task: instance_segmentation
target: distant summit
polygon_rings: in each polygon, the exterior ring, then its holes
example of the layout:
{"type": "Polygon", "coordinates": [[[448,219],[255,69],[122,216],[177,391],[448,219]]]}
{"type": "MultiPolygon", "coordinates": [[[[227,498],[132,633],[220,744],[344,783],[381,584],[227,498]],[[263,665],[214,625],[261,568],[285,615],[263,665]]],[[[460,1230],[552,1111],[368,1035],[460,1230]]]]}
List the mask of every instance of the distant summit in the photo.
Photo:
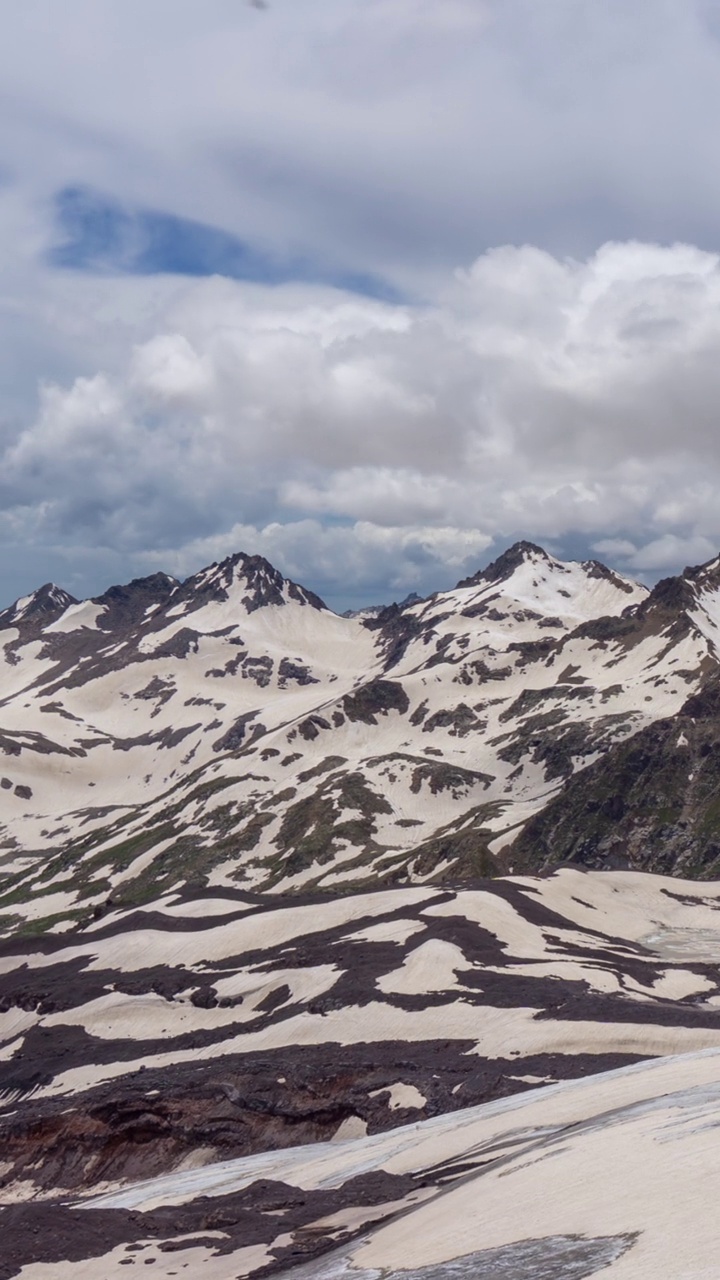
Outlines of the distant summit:
{"type": "Polygon", "coordinates": [[[385,608],[396,608],[401,609],[421,602],[423,598],[415,592],[409,592],[403,600],[394,604],[389,606],[383,605],[370,605],[354,610],[346,610],[341,616],[345,618],[352,618],[365,620],[377,617],[384,612],[385,608]]]}
{"type": "Polygon", "coordinates": [[[79,603],[74,597],[54,583],[46,583],[28,596],[20,598],[0,613],[0,629],[22,623],[38,622],[42,625],[59,615],[71,605],[79,603]]]}

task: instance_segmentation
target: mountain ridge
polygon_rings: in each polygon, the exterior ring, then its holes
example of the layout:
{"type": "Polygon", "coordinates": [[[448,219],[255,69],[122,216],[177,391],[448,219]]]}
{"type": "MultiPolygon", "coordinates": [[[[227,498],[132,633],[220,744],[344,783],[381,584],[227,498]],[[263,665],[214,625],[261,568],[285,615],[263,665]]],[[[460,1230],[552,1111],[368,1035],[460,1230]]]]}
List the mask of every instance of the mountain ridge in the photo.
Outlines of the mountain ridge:
{"type": "MultiPolygon", "coordinates": [[[[38,608],[11,606],[0,618],[0,797],[0,929],[70,927],[112,898],[127,901],[190,880],[274,892],[351,890],[364,884],[434,882],[554,865],[559,856],[545,828],[533,851],[522,831],[559,810],[565,789],[582,776],[604,788],[601,761],[622,759],[623,743],[675,719],[718,669],[720,581],[717,558],[648,589],[593,561],[563,563],[533,543],[520,542],[448,591],[386,607],[372,617],[342,617],[260,557],[237,553],[180,581],[157,573],[81,602],[42,587],[38,608]]],[[[708,846],[676,864],[702,876],[713,862],[708,846]]],[[[628,834],[629,864],[653,867],[653,858],[635,852],[638,840],[628,834]]],[[[562,839],[564,856],[581,858],[582,833],[562,839]]],[[[671,871],[667,840],[657,855],[671,871]]]]}

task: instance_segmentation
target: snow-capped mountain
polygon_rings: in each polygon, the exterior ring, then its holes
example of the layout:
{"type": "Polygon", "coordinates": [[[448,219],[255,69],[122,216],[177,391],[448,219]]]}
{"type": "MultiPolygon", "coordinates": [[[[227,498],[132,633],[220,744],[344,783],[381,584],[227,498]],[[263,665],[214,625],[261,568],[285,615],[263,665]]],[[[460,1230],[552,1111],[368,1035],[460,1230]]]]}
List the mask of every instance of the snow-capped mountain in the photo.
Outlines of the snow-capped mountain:
{"type": "Polygon", "coordinates": [[[531,543],[519,543],[455,589],[358,617],[340,617],[261,558],[238,554],[181,582],[160,573],[80,602],[49,585],[0,614],[0,817],[2,828],[0,919],[5,931],[31,921],[37,929],[63,928],[117,905],[126,906],[187,885],[279,892],[457,880],[575,859],[597,865],[652,865],[662,852],[663,868],[707,876],[720,856],[711,832],[712,739],[720,630],[720,559],[648,590],[595,562],[562,563],[531,543]],[[648,793],[643,802],[671,832],[653,845],[625,793],[640,775],[617,766],[638,743],[661,741],[666,770],[695,788],[690,801],[665,805],[648,793]]]}

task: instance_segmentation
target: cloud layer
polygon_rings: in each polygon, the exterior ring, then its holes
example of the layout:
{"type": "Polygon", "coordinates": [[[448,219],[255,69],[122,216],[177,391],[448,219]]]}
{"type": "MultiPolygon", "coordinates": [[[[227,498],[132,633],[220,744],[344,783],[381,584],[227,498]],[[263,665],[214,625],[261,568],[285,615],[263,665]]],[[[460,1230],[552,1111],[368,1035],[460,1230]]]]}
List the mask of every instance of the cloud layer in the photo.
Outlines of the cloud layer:
{"type": "Polygon", "coordinates": [[[340,605],[447,584],[508,538],[527,535],[571,554],[599,553],[641,575],[662,573],[713,554],[719,544],[717,422],[720,185],[715,124],[720,112],[720,5],[712,0],[333,0],[275,0],[264,10],[238,0],[63,0],[26,0],[6,15],[0,58],[0,452],[1,602],[49,575],[82,593],[159,563],[180,572],[240,546],[262,551],[340,605]],[[319,281],[345,282],[355,293],[324,287],[319,281]]]}
{"type": "Polygon", "coordinates": [[[70,186],[89,186],[121,201],[214,225],[253,246],[387,276],[411,289],[496,244],[527,242],[583,257],[607,239],[685,240],[712,248],[720,215],[720,174],[716,162],[716,122],[720,108],[720,24],[716,0],[483,0],[275,0],[263,12],[240,0],[63,0],[27,0],[5,14],[0,62],[4,112],[0,113],[0,171],[42,200],[70,186]]]}
{"type": "Polygon", "coordinates": [[[395,306],[311,287],[264,288],[221,279],[178,283],[152,305],[150,331],[115,355],[112,369],[99,368],[67,384],[45,383],[36,419],[6,440],[0,479],[1,526],[7,539],[111,549],[132,564],[160,563],[179,572],[239,547],[261,551],[336,600],[360,591],[424,588],[477,562],[483,550],[521,532],[562,548],[570,537],[639,572],[663,571],[710,555],[720,544],[720,433],[720,260],[687,245],[665,248],[632,243],[606,245],[584,262],[561,260],[532,247],[494,249],[448,279],[431,305],[395,306]]]}

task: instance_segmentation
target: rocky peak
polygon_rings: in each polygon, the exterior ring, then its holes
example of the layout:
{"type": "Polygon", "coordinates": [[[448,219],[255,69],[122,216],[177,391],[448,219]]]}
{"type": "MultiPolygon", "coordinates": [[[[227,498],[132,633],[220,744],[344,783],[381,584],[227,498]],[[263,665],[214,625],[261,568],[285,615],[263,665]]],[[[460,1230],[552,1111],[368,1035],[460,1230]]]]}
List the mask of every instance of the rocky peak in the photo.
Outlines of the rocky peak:
{"type": "Polygon", "coordinates": [[[249,613],[269,605],[284,606],[291,601],[320,610],[326,610],[324,602],[313,592],[286,578],[265,557],[238,552],[219,562],[215,562],[187,580],[183,586],[183,595],[191,606],[199,607],[211,600],[222,602],[229,600],[236,583],[245,593],[241,601],[249,613]]]}
{"type": "Polygon", "coordinates": [[[681,577],[692,584],[698,592],[703,592],[720,589],[720,555],[701,565],[686,567],[681,577]]]}
{"type": "Polygon", "coordinates": [[[686,574],[660,579],[641,606],[641,610],[644,614],[659,609],[674,612],[679,612],[692,608],[696,602],[696,593],[691,582],[686,574]]]}
{"type": "Polygon", "coordinates": [[[423,603],[424,597],[420,596],[417,592],[411,591],[399,602],[395,602],[387,606],[379,604],[375,605],[368,605],[358,609],[349,609],[343,612],[340,616],[352,619],[371,620],[386,614],[388,610],[392,611],[391,616],[395,616],[398,610],[408,609],[415,605],[423,603]]]}
{"type": "Polygon", "coordinates": [[[621,591],[629,595],[633,594],[636,588],[636,584],[632,583],[596,559],[592,559],[582,562],[582,567],[587,577],[607,581],[621,591]]]}
{"type": "Polygon", "coordinates": [[[132,579],[130,583],[110,586],[101,596],[95,598],[95,603],[106,604],[128,601],[138,596],[153,596],[161,600],[168,596],[178,585],[177,580],[164,573],[160,572],[143,578],[132,579]]]}
{"type": "Polygon", "coordinates": [[[720,653],[720,557],[716,557],[704,564],[687,568],[676,578],[666,579],[657,584],[650,598],[661,598],[667,609],[672,608],[682,618],[684,627],[696,627],[711,645],[716,654],[720,653]]]}
{"type": "Polygon", "coordinates": [[[78,602],[71,594],[53,583],[46,583],[27,597],[21,597],[5,610],[0,613],[0,628],[17,625],[23,623],[38,622],[43,625],[58,617],[69,606],[78,602]]]}
{"type": "Polygon", "coordinates": [[[703,595],[720,590],[720,555],[703,564],[686,567],[682,574],[660,579],[652,589],[642,607],[644,611],[661,608],[667,610],[680,612],[694,609],[703,595]]]}
{"type": "Polygon", "coordinates": [[[177,580],[164,573],[160,572],[143,578],[134,579],[129,583],[112,586],[101,595],[94,598],[94,603],[105,607],[105,611],[98,623],[102,630],[113,630],[133,625],[146,617],[153,608],[158,608],[166,604],[178,586],[177,580]]]}
{"type": "Polygon", "coordinates": [[[493,583],[505,581],[510,578],[515,571],[525,563],[541,560],[552,564],[552,559],[544,549],[524,539],[515,543],[486,567],[470,577],[459,582],[456,587],[463,588],[488,583],[493,583]]]}

